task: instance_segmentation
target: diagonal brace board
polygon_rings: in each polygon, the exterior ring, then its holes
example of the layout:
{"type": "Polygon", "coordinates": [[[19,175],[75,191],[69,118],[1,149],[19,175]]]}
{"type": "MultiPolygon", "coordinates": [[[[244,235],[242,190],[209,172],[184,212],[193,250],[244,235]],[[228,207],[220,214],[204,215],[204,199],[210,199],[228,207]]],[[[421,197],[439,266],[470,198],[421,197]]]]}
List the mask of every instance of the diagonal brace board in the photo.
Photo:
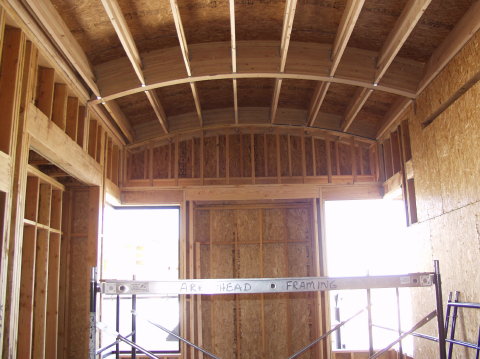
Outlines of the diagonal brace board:
{"type": "Polygon", "coordinates": [[[200,279],[165,281],[139,281],[107,280],[101,281],[101,292],[105,294],[220,294],[278,293],[283,292],[300,292],[357,289],[384,288],[415,287],[424,287],[433,285],[434,273],[413,273],[411,274],[384,276],[344,277],[309,277],[287,278],[258,278],[236,279],[200,279]]]}

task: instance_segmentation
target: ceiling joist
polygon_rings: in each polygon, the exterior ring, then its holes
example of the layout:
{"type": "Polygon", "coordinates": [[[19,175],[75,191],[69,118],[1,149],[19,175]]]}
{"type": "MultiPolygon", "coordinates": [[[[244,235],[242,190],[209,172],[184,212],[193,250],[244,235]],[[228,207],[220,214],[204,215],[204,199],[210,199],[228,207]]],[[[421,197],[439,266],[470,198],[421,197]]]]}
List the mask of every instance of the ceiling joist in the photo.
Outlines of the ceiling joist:
{"type": "MultiPolygon", "coordinates": [[[[186,69],[188,77],[191,77],[192,75],[189,56],[188,47],[184,30],[177,1],[178,0],[170,0],[170,3],[178,39],[179,39],[180,46],[186,69]]],[[[190,82],[190,87],[191,87],[196,109],[200,123],[201,127],[203,123],[201,108],[199,98],[195,82],[190,82]]]]}
{"type": "MultiPolygon", "coordinates": [[[[279,72],[283,73],[285,69],[286,62],[290,40],[296,8],[297,0],[287,0],[285,6],[284,19],[283,24],[281,41],[280,48],[280,61],[279,72]]],[[[275,81],[271,110],[271,123],[275,122],[276,115],[278,107],[278,103],[281,89],[282,81],[280,78],[275,81]]]]}
{"type": "MultiPolygon", "coordinates": [[[[364,0],[348,0],[340,22],[332,49],[331,56],[331,61],[332,61],[329,74],[330,78],[334,76],[336,71],[347,45],[364,4],[364,0]]],[[[321,82],[317,84],[315,92],[310,105],[310,110],[308,116],[308,126],[312,127],[317,117],[326,95],[330,86],[330,82],[321,82]]]]}
{"type": "MultiPolygon", "coordinates": [[[[140,55],[137,48],[134,40],[117,0],[101,0],[104,7],[108,15],[131,64],[139,80],[141,86],[145,86],[145,79],[142,67],[143,67],[140,55]]],[[[167,117],[158,97],[153,89],[152,91],[144,91],[156,115],[157,119],[165,132],[168,133],[167,117]]]]}

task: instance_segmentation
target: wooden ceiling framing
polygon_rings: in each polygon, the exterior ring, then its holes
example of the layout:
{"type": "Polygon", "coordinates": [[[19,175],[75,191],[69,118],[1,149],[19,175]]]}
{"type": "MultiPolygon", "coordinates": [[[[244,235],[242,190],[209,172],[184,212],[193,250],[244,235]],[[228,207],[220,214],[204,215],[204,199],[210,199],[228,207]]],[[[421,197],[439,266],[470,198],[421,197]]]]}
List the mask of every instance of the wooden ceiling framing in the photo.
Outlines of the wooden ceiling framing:
{"type": "Polygon", "coordinates": [[[16,8],[23,7],[24,19],[40,37],[48,38],[92,96],[89,104],[98,110],[105,109],[128,143],[135,143],[142,128],[147,128],[151,138],[221,123],[229,126],[246,125],[250,123],[290,124],[351,133],[370,138],[380,138],[398,118],[402,112],[436,76],[480,27],[480,1],[470,0],[320,0],[306,3],[295,0],[277,0],[266,3],[229,0],[160,0],[155,2],[119,0],[4,0],[16,8]],[[295,119],[287,119],[289,113],[295,113],[295,119]]]}

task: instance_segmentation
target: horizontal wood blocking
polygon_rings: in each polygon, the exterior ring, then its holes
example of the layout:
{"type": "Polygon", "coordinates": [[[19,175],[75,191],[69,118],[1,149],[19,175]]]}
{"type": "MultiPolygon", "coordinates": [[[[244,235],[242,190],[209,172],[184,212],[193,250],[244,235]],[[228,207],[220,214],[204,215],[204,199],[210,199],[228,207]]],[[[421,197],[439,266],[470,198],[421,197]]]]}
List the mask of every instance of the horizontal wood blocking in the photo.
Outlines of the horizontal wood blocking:
{"type": "Polygon", "coordinates": [[[318,137],[301,131],[263,131],[251,129],[229,130],[222,131],[210,131],[197,132],[188,137],[173,136],[165,140],[127,150],[126,160],[127,176],[124,186],[159,186],[231,185],[258,184],[290,184],[309,183],[316,184],[371,182],[376,181],[376,147],[370,143],[358,141],[350,136],[339,137],[335,136],[318,137]]]}

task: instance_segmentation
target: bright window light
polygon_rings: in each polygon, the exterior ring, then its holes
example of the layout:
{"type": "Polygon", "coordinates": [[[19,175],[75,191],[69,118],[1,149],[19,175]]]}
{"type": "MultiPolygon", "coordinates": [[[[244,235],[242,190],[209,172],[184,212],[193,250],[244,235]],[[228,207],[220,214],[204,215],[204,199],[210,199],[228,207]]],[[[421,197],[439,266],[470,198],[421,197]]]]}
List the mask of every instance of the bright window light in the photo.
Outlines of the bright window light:
{"type": "MultiPolygon", "coordinates": [[[[334,201],[325,203],[327,258],[328,275],[332,277],[350,277],[354,276],[403,274],[417,271],[408,260],[412,246],[406,234],[406,224],[404,202],[399,200],[364,200],[360,201],[334,201]]],[[[398,329],[396,295],[395,289],[375,289],[371,291],[373,324],[398,329]]],[[[350,350],[369,350],[367,315],[365,314],[349,323],[341,331],[341,337],[332,336],[332,348],[342,348],[350,350]]],[[[340,310],[340,320],[345,320],[367,304],[366,290],[330,291],[330,298],[332,325],[335,323],[335,307],[340,310]]],[[[408,288],[400,288],[401,325],[404,330],[411,326],[411,314],[410,293],[408,288]]],[[[398,333],[373,327],[374,349],[381,349],[398,337],[398,333]]],[[[413,349],[411,337],[401,342],[404,353],[412,353],[413,349]]]]}
{"type": "MultiPolygon", "coordinates": [[[[179,278],[179,208],[145,207],[116,207],[106,206],[104,218],[104,235],[102,253],[102,279],[139,280],[175,280],[179,278]]],[[[139,315],[137,320],[136,343],[152,352],[179,352],[179,341],[141,318],[148,319],[178,333],[179,329],[179,300],[177,295],[151,295],[137,297],[137,311],[139,315]]],[[[132,332],[132,302],[130,296],[120,296],[120,333],[125,336],[132,332]]],[[[101,321],[114,330],[116,323],[116,296],[103,295],[102,298],[101,321]]],[[[116,339],[105,331],[102,335],[102,346],[109,344],[116,339]]],[[[122,344],[120,350],[125,351],[132,350],[127,344],[122,344]]]]}

